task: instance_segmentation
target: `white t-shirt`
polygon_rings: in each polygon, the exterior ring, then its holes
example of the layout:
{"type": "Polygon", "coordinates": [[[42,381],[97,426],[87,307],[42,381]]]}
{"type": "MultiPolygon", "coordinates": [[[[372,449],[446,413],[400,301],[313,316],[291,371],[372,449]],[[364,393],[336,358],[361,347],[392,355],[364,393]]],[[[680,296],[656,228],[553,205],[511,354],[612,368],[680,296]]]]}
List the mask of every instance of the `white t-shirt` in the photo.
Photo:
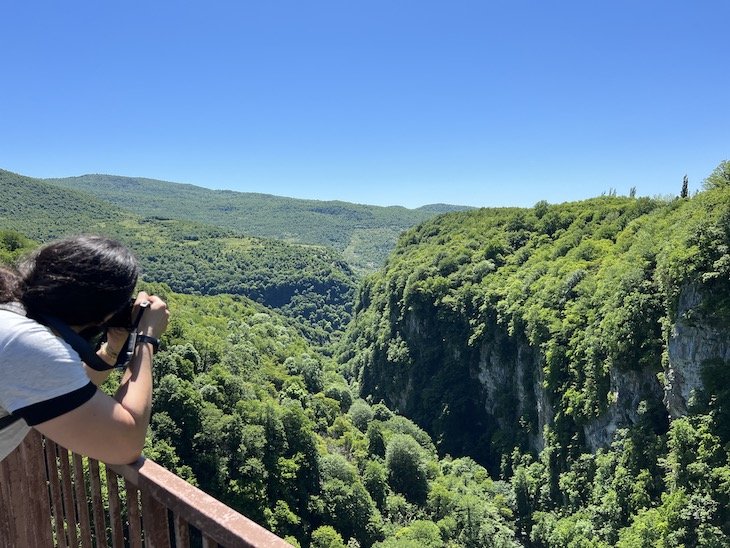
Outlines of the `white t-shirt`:
{"type": "Polygon", "coordinates": [[[0,460],[9,454],[23,440],[30,427],[67,413],[91,399],[97,388],[90,382],[79,356],[66,342],[57,337],[46,327],[25,316],[22,307],[14,305],[15,311],[8,310],[9,305],[5,304],[0,309],[0,418],[11,413],[23,419],[0,430],[0,460]]]}

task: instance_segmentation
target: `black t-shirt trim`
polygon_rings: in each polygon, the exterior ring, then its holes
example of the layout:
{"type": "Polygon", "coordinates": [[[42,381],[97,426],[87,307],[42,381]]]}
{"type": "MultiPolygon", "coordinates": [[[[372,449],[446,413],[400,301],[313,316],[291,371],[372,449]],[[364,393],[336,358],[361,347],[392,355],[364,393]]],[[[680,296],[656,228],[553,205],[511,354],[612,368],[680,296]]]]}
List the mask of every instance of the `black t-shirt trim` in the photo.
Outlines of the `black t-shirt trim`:
{"type": "Polygon", "coordinates": [[[1,417],[0,418],[0,430],[1,430],[12,425],[13,424],[17,421],[21,419],[21,418],[11,414],[1,417]]]}
{"type": "Polygon", "coordinates": [[[33,426],[62,415],[79,407],[91,399],[96,392],[97,388],[93,383],[89,382],[88,384],[81,388],[65,394],[15,410],[12,414],[23,418],[29,426],[33,426]]]}

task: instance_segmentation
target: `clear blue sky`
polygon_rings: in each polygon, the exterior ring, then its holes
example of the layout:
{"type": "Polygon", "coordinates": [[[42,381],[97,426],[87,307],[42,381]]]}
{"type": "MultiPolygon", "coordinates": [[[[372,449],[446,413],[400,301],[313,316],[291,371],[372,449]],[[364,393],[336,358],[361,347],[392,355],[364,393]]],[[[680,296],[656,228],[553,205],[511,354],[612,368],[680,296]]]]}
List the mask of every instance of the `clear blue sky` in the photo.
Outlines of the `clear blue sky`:
{"type": "Polygon", "coordinates": [[[558,203],[598,195],[614,187],[622,195],[635,186],[639,195],[678,193],[685,173],[693,191],[722,160],[730,159],[730,3],[726,1],[518,1],[242,1],[27,1],[5,1],[0,9],[0,167],[30,176],[49,177],[99,173],[149,177],[204,186],[300,197],[413,207],[438,202],[485,206],[512,205],[529,206],[542,199],[558,203]]]}

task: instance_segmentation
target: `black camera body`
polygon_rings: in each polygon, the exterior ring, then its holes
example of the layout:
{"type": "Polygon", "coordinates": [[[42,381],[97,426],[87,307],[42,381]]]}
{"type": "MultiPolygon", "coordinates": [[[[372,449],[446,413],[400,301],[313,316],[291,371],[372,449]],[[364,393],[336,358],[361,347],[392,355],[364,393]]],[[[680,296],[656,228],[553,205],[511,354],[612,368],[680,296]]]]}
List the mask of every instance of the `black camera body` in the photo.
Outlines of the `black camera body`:
{"type": "Polygon", "coordinates": [[[139,304],[140,308],[136,318],[133,318],[134,300],[130,300],[129,304],[121,309],[112,316],[104,325],[108,328],[123,328],[129,331],[136,329],[145,310],[149,307],[150,303],[147,300],[139,304]]]}
{"type": "Polygon", "coordinates": [[[130,330],[134,327],[132,315],[135,300],[130,300],[129,304],[118,311],[105,323],[106,327],[122,328],[130,330]]]}

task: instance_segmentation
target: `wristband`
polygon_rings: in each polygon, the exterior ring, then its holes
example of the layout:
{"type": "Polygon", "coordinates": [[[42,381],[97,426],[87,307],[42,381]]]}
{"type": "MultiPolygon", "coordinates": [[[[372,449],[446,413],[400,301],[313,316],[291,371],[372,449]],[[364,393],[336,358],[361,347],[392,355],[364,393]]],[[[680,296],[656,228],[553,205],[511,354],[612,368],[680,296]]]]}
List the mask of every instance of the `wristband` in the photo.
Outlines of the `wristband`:
{"type": "Polygon", "coordinates": [[[153,352],[157,352],[159,349],[160,343],[159,339],[139,333],[138,332],[136,339],[136,344],[143,343],[147,343],[152,344],[153,352]]]}

